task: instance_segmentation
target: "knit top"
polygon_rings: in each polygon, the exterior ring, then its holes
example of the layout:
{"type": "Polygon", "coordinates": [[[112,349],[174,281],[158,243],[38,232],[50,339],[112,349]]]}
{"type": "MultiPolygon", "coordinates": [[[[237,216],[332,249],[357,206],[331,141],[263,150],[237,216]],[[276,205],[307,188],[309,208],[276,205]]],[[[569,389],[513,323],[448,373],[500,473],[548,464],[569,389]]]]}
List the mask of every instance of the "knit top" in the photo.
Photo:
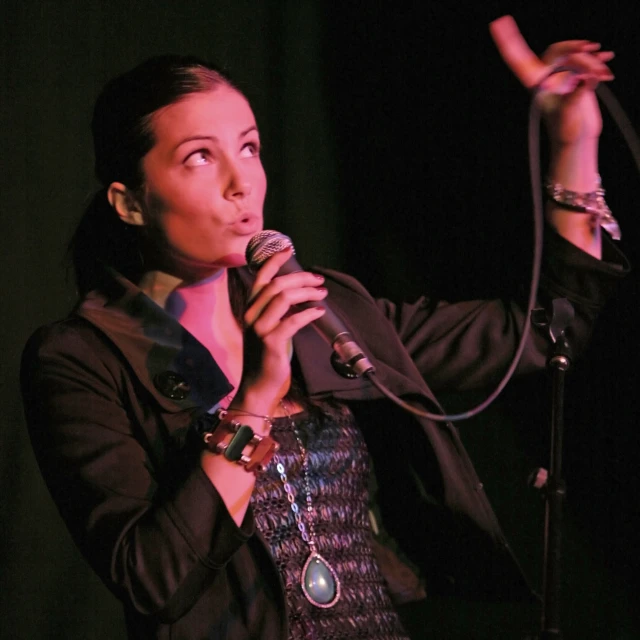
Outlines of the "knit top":
{"type": "Polygon", "coordinates": [[[369,460],[365,443],[350,411],[345,407],[320,409],[313,407],[290,418],[275,418],[271,435],[280,445],[277,459],[282,463],[307,527],[305,482],[301,451],[292,426],[292,419],[308,454],[308,471],[310,492],[315,512],[314,522],[316,550],[335,570],[341,585],[341,594],[337,603],[331,608],[319,608],[306,599],[301,586],[302,571],[311,550],[299,531],[274,460],[258,478],[251,501],[257,526],[268,544],[280,572],[285,589],[291,640],[408,640],[393,606],[372,550],[372,535],[368,512],[369,460]]]}

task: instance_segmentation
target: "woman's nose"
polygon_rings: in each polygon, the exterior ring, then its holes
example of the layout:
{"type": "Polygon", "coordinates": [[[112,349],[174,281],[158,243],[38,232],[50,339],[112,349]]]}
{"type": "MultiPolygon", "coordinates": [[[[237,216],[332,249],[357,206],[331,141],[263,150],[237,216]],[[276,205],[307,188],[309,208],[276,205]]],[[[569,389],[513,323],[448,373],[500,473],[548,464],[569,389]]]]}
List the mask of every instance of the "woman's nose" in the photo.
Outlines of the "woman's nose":
{"type": "Polygon", "coordinates": [[[228,167],[229,171],[227,183],[225,191],[225,197],[232,199],[243,198],[251,195],[252,187],[251,183],[235,163],[229,162],[228,167]]]}
{"type": "Polygon", "coordinates": [[[239,183],[236,190],[236,195],[241,196],[250,196],[252,189],[251,183],[245,180],[239,183]]]}

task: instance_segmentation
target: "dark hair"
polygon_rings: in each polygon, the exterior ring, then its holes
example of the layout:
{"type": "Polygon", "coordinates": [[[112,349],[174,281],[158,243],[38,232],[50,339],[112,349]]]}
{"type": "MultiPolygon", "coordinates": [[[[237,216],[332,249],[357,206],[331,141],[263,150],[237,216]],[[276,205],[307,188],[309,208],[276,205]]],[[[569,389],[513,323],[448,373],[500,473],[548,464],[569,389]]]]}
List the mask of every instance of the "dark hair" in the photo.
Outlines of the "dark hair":
{"type": "Polygon", "coordinates": [[[152,115],[161,108],[177,102],[187,95],[211,90],[223,85],[234,87],[228,77],[215,66],[192,56],[163,55],[151,58],[107,83],[96,101],[91,125],[95,157],[95,175],[103,186],[95,195],[85,210],[69,244],[68,253],[75,277],[78,292],[82,296],[100,284],[103,265],[107,264],[136,283],[143,272],[140,228],[123,223],[107,201],[107,188],[114,181],[123,182],[133,194],[142,191],[144,179],[141,166],[142,159],[155,143],[151,122],[152,115]]]}

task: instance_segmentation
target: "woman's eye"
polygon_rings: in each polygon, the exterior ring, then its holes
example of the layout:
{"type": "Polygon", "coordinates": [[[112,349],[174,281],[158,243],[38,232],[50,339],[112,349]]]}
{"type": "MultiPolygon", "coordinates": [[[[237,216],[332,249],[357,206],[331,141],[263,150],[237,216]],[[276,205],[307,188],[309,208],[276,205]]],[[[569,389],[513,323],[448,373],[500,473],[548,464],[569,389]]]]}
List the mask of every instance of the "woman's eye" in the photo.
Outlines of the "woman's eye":
{"type": "Polygon", "coordinates": [[[242,146],[241,153],[241,157],[247,158],[251,157],[258,156],[260,152],[260,147],[259,143],[253,142],[248,142],[242,146]]]}
{"type": "Polygon", "coordinates": [[[194,152],[187,157],[184,163],[187,166],[191,167],[195,167],[205,165],[210,162],[210,156],[206,150],[199,150],[194,152]]]}

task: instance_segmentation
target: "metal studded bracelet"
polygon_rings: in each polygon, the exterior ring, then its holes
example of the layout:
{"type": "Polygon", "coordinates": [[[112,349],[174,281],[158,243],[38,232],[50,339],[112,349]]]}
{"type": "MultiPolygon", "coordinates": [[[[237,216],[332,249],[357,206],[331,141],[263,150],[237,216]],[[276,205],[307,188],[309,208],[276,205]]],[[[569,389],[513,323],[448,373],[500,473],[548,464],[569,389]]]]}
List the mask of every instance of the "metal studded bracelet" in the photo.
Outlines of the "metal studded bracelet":
{"type": "Polygon", "coordinates": [[[279,448],[279,444],[269,436],[256,434],[250,426],[242,424],[234,420],[229,421],[224,419],[228,413],[224,410],[218,410],[216,417],[220,420],[214,429],[203,433],[203,442],[207,449],[213,453],[222,454],[227,460],[238,463],[244,466],[245,470],[256,473],[264,472],[272,457],[279,448]],[[233,434],[231,440],[224,442],[230,433],[233,434]]]}
{"type": "Polygon", "coordinates": [[[545,184],[546,196],[559,207],[571,211],[591,214],[591,223],[594,230],[598,224],[609,233],[614,240],[620,240],[621,234],[619,225],[605,201],[605,191],[601,184],[600,176],[598,176],[598,183],[595,191],[584,193],[572,191],[558,183],[554,183],[548,178],[545,184]]]}

